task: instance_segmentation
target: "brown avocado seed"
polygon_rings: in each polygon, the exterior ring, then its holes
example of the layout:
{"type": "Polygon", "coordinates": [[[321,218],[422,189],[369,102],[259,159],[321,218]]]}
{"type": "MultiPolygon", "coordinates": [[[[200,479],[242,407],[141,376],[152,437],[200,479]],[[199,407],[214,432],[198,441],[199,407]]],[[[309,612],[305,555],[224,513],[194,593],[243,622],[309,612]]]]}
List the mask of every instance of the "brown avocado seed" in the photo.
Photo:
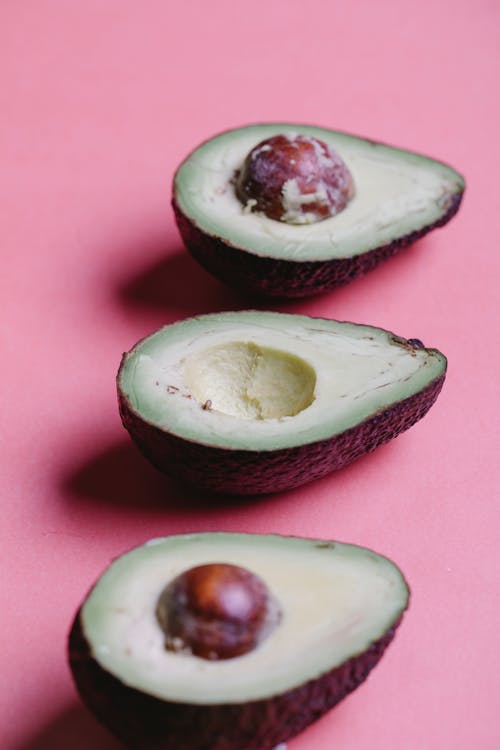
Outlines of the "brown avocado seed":
{"type": "Polygon", "coordinates": [[[279,622],[279,611],[276,603],[263,580],[245,568],[226,563],[211,563],[192,568],[184,572],[168,584],[160,595],[156,611],[158,621],[166,636],[165,646],[169,650],[190,652],[199,657],[210,660],[227,659],[249,653],[279,622]]]}
{"type": "Polygon", "coordinates": [[[274,136],[261,142],[251,150],[235,179],[236,194],[247,210],[263,212],[268,218],[291,224],[309,224],[331,217],[343,210],[354,193],[354,183],[351,173],[339,155],[320,140],[310,136],[290,133],[274,136]]]}

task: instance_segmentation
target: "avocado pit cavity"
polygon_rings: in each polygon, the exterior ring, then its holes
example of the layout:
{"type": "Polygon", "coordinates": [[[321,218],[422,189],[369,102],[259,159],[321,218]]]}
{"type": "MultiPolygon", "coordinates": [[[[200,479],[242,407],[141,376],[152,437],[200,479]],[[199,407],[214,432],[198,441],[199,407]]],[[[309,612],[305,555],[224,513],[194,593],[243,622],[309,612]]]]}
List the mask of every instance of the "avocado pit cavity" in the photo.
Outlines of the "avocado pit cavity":
{"type": "Polygon", "coordinates": [[[184,370],[184,383],[197,401],[206,408],[237,417],[256,420],[275,419],[294,416],[311,405],[315,398],[316,372],[306,361],[292,354],[248,342],[235,341],[222,344],[193,355],[186,360],[184,370]]]}
{"type": "Polygon", "coordinates": [[[166,637],[165,644],[166,650],[187,652],[207,660],[229,659],[249,653],[273,630],[279,620],[279,609],[263,580],[245,568],[227,563],[211,563],[194,567],[184,572],[167,585],[159,599],[156,612],[158,621],[166,637]]]}
{"type": "Polygon", "coordinates": [[[292,133],[286,133],[273,136],[261,142],[250,151],[236,177],[235,186],[237,196],[248,211],[260,211],[269,218],[291,224],[311,224],[333,216],[343,210],[354,193],[354,183],[351,173],[339,155],[322,141],[314,137],[292,133]]]}

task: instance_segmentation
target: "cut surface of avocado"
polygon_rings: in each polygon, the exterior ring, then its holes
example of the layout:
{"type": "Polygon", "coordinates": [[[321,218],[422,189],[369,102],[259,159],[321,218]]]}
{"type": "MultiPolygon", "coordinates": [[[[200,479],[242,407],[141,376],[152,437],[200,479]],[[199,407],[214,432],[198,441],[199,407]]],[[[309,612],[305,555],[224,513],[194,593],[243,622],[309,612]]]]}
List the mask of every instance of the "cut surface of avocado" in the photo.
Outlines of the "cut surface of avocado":
{"type": "Polygon", "coordinates": [[[248,311],[200,316],[167,326],[142,341],[124,357],[118,378],[118,387],[122,403],[144,422],[188,441],[235,450],[271,451],[321,441],[343,433],[379,413],[425,389],[430,383],[443,377],[446,367],[446,358],[436,350],[417,347],[386,330],[362,325],[281,313],[248,311]]]}
{"type": "Polygon", "coordinates": [[[210,410],[245,419],[277,419],[298,414],[313,403],[316,380],[315,371],[306,361],[293,354],[259,345],[251,341],[232,341],[213,346],[187,358],[184,369],[184,383],[199,404],[207,404],[210,410]]]}
{"type": "Polygon", "coordinates": [[[155,539],[115,560],[95,585],[80,611],[80,624],[91,653],[101,668],[127,686],[162,700],[199,705],[242,704],[282,694],[317,678],[364,653],[398,622],[408,603],[408,588],[400,571],[391,561],[367,549],[347,544],[269,535],[207,533],[175,536],[155,539]],[[169,651],[164,647],[164,636],[155,614],[158,597],[166,584],[187,569],[212,562],[224,562],[244,567],[261,578],[280,606],[281,618],[278,627],[250,653],[223,661],[210,662],[188,654],[169,651]]]}
{"type": "Polygon", "coordinates": [[[464,178],[448,165],[418,154],[324,128],[286,123],[254,125],[227,131],[207,141],[192,152],[179,168],[174,179],[174,202],[181,214],[204,234],[261,257],[301,262],[339,259],[356,256],[422,232],[423,228],[436,226],[459,200],[464,188],[464,178]],[[248,153],[261,141],[290,131],[319,139],[341,156],[353,177],[356,194],[342,212],[315,224],[295,225],[273,220],[241,203],[236,194],[234,181],[248,153]]]}

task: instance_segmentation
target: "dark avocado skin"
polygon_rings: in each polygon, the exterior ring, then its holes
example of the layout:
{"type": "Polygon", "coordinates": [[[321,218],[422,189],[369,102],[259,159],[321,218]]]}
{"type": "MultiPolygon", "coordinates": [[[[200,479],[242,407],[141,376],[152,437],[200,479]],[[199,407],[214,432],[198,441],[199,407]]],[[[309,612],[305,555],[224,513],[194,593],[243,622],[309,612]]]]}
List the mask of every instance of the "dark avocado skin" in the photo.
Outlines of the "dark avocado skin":
{"type": "Polygon", "coordinates": [[[460,191],[451,195],[444,213],[439,220],[392,242],[355,256],[321,261],[294,261],[259,256],[230,244],[217,236],[211,236],[203,231],[182,212],[174,197],[172,203],[177,224],[184,243],[194,258],[210,273],[230,286],[261,297],[282,299],[303,297],[331,290],[365,274],[402,249],[407,247],[434,229],[444,225],[458,212],[464,191],[460,191]]]}
{"type": "Polygon", "coordinates": [[[445,373],[440,377],[435,379],[426,388],[380,412],[352,428],[332,438],[300,446],[272,451],[235,450],[200,444],[181,438],[144,421],[132,408],[126,397],[118,390],[119,409],[123,424],[146,458],[161,471],[197,487],[217,493],[226,493],[238,495],[271,493],[289,489],[306,483],[347,465],[360,456],[387,442],[410,427],[425,415],[436,399],[443,385],[445,373]]]}
{"type": "Polygon", "coordinates": [[[393,638],[402,616],[394,624],[385,634],[365,651],[316,679],[281,695],[244,704],[222,705],[193,705],[164,701],[129,687],[101,667],[94,658],[84,634],[79,612],[74,621],[69,638],[69,661],[75,683],[82,700],[102,724],[127,746],[133,750],[269,750],[296,735],[324,714],[363,682],[376,664],[393,638]]]}

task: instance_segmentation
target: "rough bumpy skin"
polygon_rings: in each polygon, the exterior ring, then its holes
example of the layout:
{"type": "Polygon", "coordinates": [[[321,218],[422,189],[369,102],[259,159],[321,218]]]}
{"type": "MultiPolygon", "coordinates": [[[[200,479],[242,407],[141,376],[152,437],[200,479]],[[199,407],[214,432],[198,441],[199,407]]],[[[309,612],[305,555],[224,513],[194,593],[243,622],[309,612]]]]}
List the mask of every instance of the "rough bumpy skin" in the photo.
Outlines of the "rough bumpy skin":
{"type": "Polygon", "coordinates": [[[264,297],[275,298],[298,298],[331,290],[367,273],[385,260],[422,237],[432,230],[447,223],[458,211],[464,193],[460,192],[451,196],[446,212],[437,222],[385,245],[355,256],[321,261],[292,261],[258,256],[248,251],[231,245],[222,239],[205,233],[185,216],[174,199],[173,207],[178,227],[183,240],[191,255],[209,272],[230,286],[264,297]]]}
{"type": "Polygon", "coordinates": [[[438,396],[445,378],[444,373],[424,389],[335,437],[296,447],[271,451],[233,450],[191,442],[171,434],[143,420],[131,407],[126,398],[118,391],[119,405],[122,422],[142,452],[158,469],[197,487],[219,493],[244,494],[270,493],[292,488],[323,476],[332,471],[344,467],[360,456],[387,442],[410,427],[426,414],[438,396]]]}
{"type": "Polygon", "coordinates": [[[269,750],[296,735],[338,703],[343,698],[365,680],[371,670],[377,663],[392,639],[401,617],[383,636],[362,653],[322,676],[284,694],[261,700],[238,705],[193,705],[163,701],[129,687],[100,667],[93,657],[82,630],[79,614],[77,614],[69,637],[69,660],[74,679],[82,700],[101,722],[128,747],[134,750],[269,750]]]}

